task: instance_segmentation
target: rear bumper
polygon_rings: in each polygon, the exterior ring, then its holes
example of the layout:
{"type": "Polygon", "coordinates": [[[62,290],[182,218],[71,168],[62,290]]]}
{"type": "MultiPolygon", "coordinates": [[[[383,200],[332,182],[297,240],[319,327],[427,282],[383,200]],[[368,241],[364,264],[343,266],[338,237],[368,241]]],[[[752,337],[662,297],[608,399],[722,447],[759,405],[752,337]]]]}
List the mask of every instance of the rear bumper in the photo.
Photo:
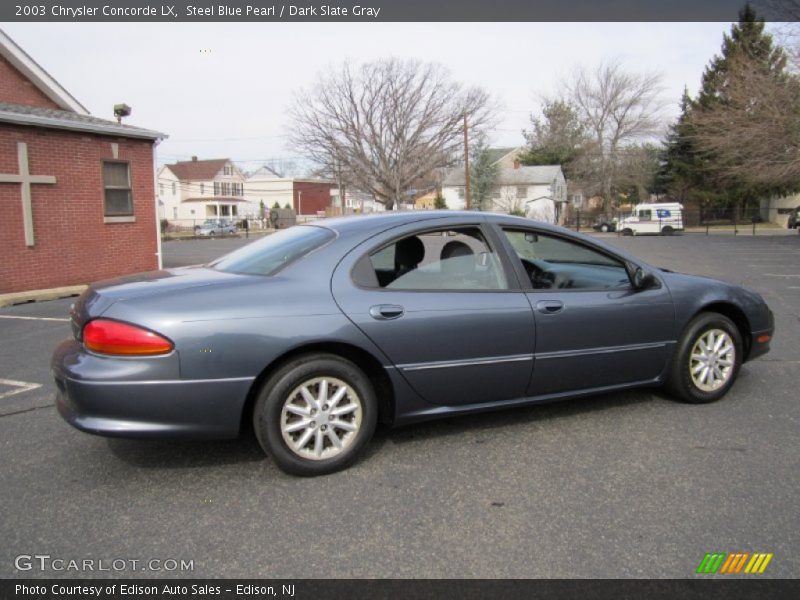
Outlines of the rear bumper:
{"type": "MultiPolygon", "coordinates": [[[[61,345],[54,354],[52,368],[57,388],[56,403],[60,415],[75,428],[90,433],[113,437],[217,439],[236,437],[239,433],[243,408],[253,380],[249,378],[206,380],[154,379],[116,380],[102,379],[116,368],[118,360],[91,356],[81,349],[78,343],[70,341],[61,345]],[[87,363],[94,363],[95,368],[99,368],[96,379],[86,379],[87,363]],[[76,358],[76,353],[84,355],[76,358]]],[[[130,368],[132,361],[125,360],[126,367],[130,368]]]]}

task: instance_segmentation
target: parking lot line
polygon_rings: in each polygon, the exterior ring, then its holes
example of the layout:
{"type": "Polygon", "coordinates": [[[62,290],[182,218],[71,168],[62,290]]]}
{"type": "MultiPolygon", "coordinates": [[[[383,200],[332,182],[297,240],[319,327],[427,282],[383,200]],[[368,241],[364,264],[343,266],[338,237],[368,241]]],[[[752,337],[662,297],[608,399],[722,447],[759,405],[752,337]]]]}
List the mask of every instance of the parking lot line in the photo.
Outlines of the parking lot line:
{"type": "Polygon", "coordinates": [[[5,319],[33,320],[65,322],[69,322],[70,319],[66,318],[42,317],[21,316],[13,315],[0,315],[0,318],[5,319]]]}
{"type": "Polygon", "coordinates": [[[3,379],[0,378],[0,384],[17,388],[6,392],[0,393],[0,399],[2,399],[17,394],[42,387],[42,384],[3,379]]]}
{"type": "Polygon", "coordinates": [[[798,278],[800,278],[800,274],[782,274],[768,273],[763,274],[766,276],[777,277],[798,278]]]}

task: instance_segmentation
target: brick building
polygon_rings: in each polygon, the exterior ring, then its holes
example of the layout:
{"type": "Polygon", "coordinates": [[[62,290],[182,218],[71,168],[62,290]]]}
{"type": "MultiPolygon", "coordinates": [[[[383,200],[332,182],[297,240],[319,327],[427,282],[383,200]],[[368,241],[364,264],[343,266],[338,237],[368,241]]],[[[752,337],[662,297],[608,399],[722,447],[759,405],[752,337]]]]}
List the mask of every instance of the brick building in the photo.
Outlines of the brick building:
{"type": "Polygon", "coordinates": [[[56,81],[4,33],[0,30],[0,205],[3,217],[0,221],[0,294],[75,285],[138,271],[157,269],[160,265],[160,249],[154,184],[155,170],[155,145],[166,136],[160,133],[94,117],[56,81]]]}

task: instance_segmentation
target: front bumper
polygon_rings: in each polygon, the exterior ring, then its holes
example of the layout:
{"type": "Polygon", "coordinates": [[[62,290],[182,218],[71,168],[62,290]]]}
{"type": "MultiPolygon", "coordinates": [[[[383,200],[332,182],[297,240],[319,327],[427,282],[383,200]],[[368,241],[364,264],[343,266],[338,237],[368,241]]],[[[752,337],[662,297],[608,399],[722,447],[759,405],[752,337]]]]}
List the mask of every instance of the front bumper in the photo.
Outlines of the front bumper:
{"type": "Polygon", "coordinates": [[[102,357],[86,352],[78,342],[70,340],[61,344],[54,353],[51,365],[57,388],[56,403],[59,412],[66,421],[79,430],[103,436],[145,438],[160,437],[202,439],[235,438],[239,433],[243,408],[253,382],[252,378],[204,380],[187,380],[163,377],[172,370],[164,365],[171,357],[131,358],[116,358],[102,357]]]}
{"type": "Polygon", "coordinates": [[[768,353],[770,349],[770,344],[774,334],[774,316],[771,310],[769,310],[769,327],[763,330],[751,333],[750,348],[747,358],[748,361],[768,353]]]}

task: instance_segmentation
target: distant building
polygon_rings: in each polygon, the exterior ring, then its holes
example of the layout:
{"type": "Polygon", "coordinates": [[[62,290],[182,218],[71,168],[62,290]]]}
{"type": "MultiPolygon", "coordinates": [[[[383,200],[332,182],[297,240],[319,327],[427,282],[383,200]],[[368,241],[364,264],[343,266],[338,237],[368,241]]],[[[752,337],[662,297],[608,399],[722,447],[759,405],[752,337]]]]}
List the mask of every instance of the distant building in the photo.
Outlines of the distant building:
{"type": "Polygon", "coordinates": [[[0,205],[4,213],[0,223],[0,293],[6,293],[77,285],[134,272],[159,268],[160,241],[154,188],[155,146],[165,134],[91,116],[86,108],[4,33],[0,30],[0,205]]]}
{"type": "Polygon", "coordinates": [[[161,211],[161,218],[186,225],[214,218],[234,219],[250,216],[255,217],[256,213],[245,197],[244,188],[245,176],[229,158],[200,160],[194,155],[191,160],[164,165],[159,169],[157,179],[159,204],[161,211]]]}
{"type": "MultiPolygon", "coordinates": [[[[491,194],[489,210],[493,212],[520,212],[531,218],[557,224],[564,210],[567,199],[567,184],[560,165],[538,166],[522,166],[514,156],[515,150],[501,156],[498,163],[498,171],[496,184],[491,194]],[[511,157],[511,167],[505,167],[500,165],[511,157]]],[[[466,205],[465,173],[463,168],[456,168],[449,170],[443,181],[442,192],[448,208],[462,210],[466,205]]]]}
{"type": "Polygon", "coordinates": [[[316,216],[324,213],[331,206],[334,183],[325,179],[311,178],[282,177],[274,171],[265,165],[247,177],[244,184],[244,190],[245,198],[254,206],[258,208],[262,201],[268,210],[276,203],[282,208],[288,206],[294,210],[297,215],[316,216]]]}

